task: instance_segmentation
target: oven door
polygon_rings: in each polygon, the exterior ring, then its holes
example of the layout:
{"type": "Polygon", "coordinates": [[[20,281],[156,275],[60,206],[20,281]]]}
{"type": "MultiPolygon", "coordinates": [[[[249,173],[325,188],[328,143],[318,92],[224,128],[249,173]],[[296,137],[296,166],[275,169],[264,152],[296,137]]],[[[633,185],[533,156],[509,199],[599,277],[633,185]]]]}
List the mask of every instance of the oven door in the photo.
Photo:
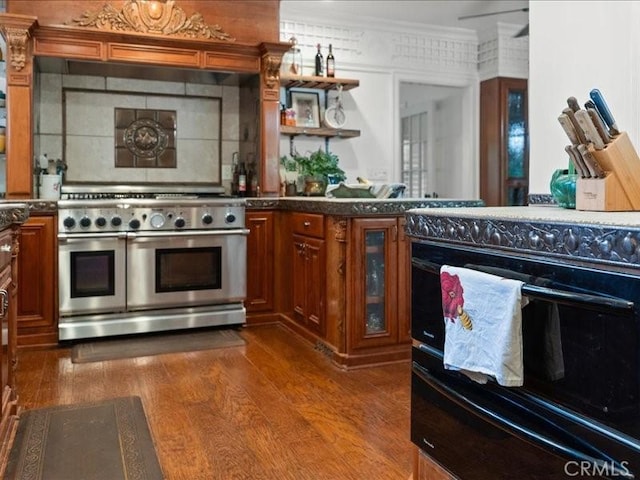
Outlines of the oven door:
{"type": "Polygon", "coordinates": [[[458,477],[466,480],[505,479],[520,479],[615,478],[634,478],[638,453],[628,448],[618,434],[595,422],[536,400],[517,389],[506,389],[491,382],[485,385],[475,383],[460,373],[444,370],[437,352],[424,352],[414,347],[412,374],[411,440],[430,456],[443,465],[458,477]]]}
{"type": "Polygon", "coordinates": [[[246,296],[246,246],[248,230],[244,229],[184,232],[157,232],[129,233],[127,247],[128,268],[127,279],[127,304],[129,310],[139,310],[174,307],[184,307],[243,302],[246,296]]]}
{"type": "Polygon", "coordinates": [[[61,317],[87,313],[122,312],[126,307],[125,261],[126,249],[126,238],[124,234],[59,234],[59,312],[61,317]]]}

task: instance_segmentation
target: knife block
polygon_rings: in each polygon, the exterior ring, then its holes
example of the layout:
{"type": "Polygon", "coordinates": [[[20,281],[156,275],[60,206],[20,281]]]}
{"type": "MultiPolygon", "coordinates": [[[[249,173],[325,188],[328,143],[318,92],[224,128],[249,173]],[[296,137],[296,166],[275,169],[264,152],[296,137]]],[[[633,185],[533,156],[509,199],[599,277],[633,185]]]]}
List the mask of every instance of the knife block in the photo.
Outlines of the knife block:
{"type": "Polygon", "coordinates": [[[592,211],[633,211],[640,210],[640,159],[626,132],[622,132],[601,150],[595,150],[592,145],[588,149],[605,172],[605,178],[578,178],[576,182],[576,209],[592,211]]]}

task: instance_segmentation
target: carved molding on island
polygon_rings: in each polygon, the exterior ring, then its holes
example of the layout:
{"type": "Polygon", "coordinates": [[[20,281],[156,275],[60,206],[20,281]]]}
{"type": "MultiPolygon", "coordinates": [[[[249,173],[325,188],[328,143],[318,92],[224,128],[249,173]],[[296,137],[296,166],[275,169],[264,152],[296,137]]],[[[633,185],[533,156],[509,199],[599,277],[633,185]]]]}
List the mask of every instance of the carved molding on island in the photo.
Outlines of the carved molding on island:
{"type": "Polygon", "coordinates": [[[487,247],[531,254],[578,259],[628,266],[640,266],[640,228],[630,228],[529,221],[511,221],[495,219],[486,219],[409,214],[407,219],[406,230],[407,234],[418,239],[437,240],[480,247],[487,247]]]}

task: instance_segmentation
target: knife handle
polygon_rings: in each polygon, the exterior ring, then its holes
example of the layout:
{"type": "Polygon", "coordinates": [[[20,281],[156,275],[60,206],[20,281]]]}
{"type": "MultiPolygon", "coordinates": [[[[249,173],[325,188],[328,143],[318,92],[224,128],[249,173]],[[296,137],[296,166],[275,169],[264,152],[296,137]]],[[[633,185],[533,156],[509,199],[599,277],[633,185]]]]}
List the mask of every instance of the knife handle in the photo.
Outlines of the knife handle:
{"type": "Polygon", "coordinates": [[[569,107],[570,108],[575,112],[579,111],[580,110],[580,106],[576,98],[572,96],[567,98],[567,103],[569,107]]]}
{"type": "Polygon", "coordinates": [[[577,172],[582,178],[590,178],[590,173],[583,161],[582,158],[575,145],[566,145],[565,150],[569,156],[572,161],[577,172]]]}
{"type": "Polygon", "coordinates": [[[590,117],[599,135],[605,143],[609,143],[612,141],[611,137],[608,132],[606,126],[597,112],[596,108],[588,108],[586,110],[590,117]]]}
{"type": "Polygon", "coordinates": [[[605,172],[604,172],[595,158],[585,145],[578,145],[577,148],[582,157],[582,158],[589,169],[592,175],[590,176],[597,178],[605,178],[605,172]]]}
{"type": "Polygon", "coordinates": [[[567,135],[572,145],[576,145],[580,143],[574,127],[567,114],[562,113],[558,118],[558,122],[559,121],[563,129],[567,135]]]}
{"type": "Polygon", "coordinates": [[[575,113],[576,118],[580,126],[584,132],[587,138],[592,142],[595,149],[600,150],[604,149],[605,145],[604,141],[601,137],[591,119],[591,118],[586,110],[581,110],[575,113]]]}
{"type": "Polygon", "coordinates": [[[578,138],[578,142],[573,144],[587,144],[588,142],[581,127],[580,126],[576,118],[575,114],[571,108],[567,108],[563,109],[562,113],[566,115],[570,120],[576,135],[578,138]]]}
{"type": "Polygon", "coordinates": [[[608,127],[612,135],[616,136],[619,132],[616,122],[602,94],[599,90],[594,88],[590,92],[590,97],[593,101],[598,111],[602,117],[605,123],[608,127]]]}

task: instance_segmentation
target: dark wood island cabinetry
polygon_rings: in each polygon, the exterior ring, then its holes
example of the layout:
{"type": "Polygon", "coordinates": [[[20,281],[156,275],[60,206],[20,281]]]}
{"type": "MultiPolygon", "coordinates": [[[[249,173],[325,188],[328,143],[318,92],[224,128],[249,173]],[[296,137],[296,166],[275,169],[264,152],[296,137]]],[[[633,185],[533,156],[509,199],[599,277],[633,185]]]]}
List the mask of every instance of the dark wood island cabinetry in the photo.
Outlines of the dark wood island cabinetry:
{"type": "Polygon", "coordinates": [[[270,321],[280,321],[324,352],[338,367],[347,369],[406,360],[410,358],[410,342],[409,287],[410,277],[408,244],[404,230],[404,212],[410,208],[429,207],[483,206],[483,202],[472,200],[432,200],[410,199],[374,200],[301,197],[274,199],[248,199],[247,224],[250,230],[248,260],[247,325],[270,321]],[[273,292],[273,303],[264,301],[265,292],[273,292]],[[270,278],[273,283],[271,291],[267,286],[270,278]]]}
{"type": "Polygon", "coordinates": [[[17,300],[19,276],[19,238],[20,226],[28,219],[28,209],[26,204],[12,203],[0,204],[0,311],[2,350],[0,362],[2,396],[0,410],[0,476],[3,475],[17,425],[17,417],[19,413],[17,392],[15,387],[17,362],[16,356],[17,340],[17,300]]]}

